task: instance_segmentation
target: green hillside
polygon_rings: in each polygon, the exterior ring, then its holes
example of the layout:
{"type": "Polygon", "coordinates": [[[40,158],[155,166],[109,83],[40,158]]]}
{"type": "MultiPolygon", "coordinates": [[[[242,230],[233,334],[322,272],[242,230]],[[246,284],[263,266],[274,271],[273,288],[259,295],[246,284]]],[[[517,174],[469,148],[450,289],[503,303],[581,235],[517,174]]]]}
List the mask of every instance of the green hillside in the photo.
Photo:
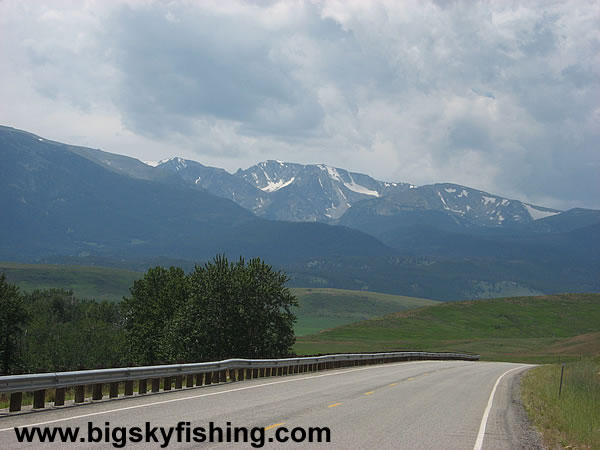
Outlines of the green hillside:
{"type": "Polygon", "coordinates": [[[62,265],[21,264],[17,263],[0,262],[0,272],[5,274],[8,282],[15,284],[25,291],[30,291],[36,289],[55,288],[72,289],[76,297],[92,299],[118,301],[129,294],[129,288],[135,280],[141,278],[142,274],[127,270],[99,267],[74,266],[62,265]]]}
{"type": "Polygon", "coordinates": [[[561,294],[549,296],[509,298],[446,303],[410,311],[390,314],[382,317],[343,326],[314,335],[299,338],[295,348],[298,353],[307,354],[346,351],[368,351],[397,349],[418,350],[458,351],[481,353],[483,359],[526,361],[555,361],[561,359],[600,354],[600,294],[561,294]]]}
{"type": "Polygon", "coordinates": [[[297,296],[300,306],[296,312],[298,319],[295,329],[297,336],[302,336],[330,328],[393,313],[440,303],[432,300],[362,291],[321,288],[291,288],[292,292],[297,296]]]}

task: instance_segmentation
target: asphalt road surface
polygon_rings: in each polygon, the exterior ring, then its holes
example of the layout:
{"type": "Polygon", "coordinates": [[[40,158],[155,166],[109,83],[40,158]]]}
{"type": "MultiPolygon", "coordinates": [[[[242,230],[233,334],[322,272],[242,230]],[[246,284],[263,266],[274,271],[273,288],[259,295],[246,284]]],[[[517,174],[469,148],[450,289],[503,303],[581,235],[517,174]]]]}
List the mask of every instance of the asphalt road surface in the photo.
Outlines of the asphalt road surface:
{"type": "MultiPolygon", "coordinates": [[[[359,367],[201,387],[111,401],[104,401],[0,417],[0,448],[111,448],[126,443],[126,448],[158,448],[168,442],[170,448],[216,447],[254,448],[264,444],[268,448],[422,448],[441,449],[518,448],[531,447],[533,443],[527,441],[527,428],[515,407],[511,386],[528,365],[506,363],[451,361],[421,361],[359,367]],[[41,443],[37,434],[31,443],[18,441],[14,427],[34,427],[49,431],[80,428],[75,443],[61,443],[57,434],[54,443],[41,443]],[[203,439],[227,439],[228,430],[232,438],[245,439],[241,426],[247,429],[247,442],[197,442],[203,439]],[[309,442],[310,427],[321,428],[321,443],[309,442]],[[169,440],[161,434],[160,427],[173,430],[169,440]],[[288,439],[285,443],[276,441],[276,437],[288,439]],[[327,433],[328,428],[330,442],[326,443],[327,433]]],[[[318,431],[312,431],[313,440],[318,440],[318,431]]]]}

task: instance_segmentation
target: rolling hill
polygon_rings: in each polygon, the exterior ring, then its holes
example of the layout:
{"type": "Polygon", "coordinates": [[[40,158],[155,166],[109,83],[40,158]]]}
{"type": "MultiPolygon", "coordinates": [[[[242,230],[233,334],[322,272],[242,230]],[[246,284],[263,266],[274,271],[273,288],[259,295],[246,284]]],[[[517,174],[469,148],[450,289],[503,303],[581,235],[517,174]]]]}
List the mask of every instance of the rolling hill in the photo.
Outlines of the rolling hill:
{"type": "Polygon", "coordinates": [[[554,362],[561,358],[565,359],[600,355],[600,294],[560,294],[550,296],[505,298],[474,301],[445,303],[403,312],[342,326],[314,335],[299,338],[296,347],[298,354],[310,354],[331,352],[403,350],[458,351],[480,353],[483,359],[494,360],[545,362],[554,362]]]}
{"type": "Polygon", "coordinates": [[[324,329],[359,321],[394,312],[398,312],[430,305],[437,304],[437,301],[364,291],[357,291],[338,289],[316,288],[291,288],[293,294],[297,296],[300,306],[296,312],[298,319],[295,329],[297,337],[318,332],[324,329]]]}

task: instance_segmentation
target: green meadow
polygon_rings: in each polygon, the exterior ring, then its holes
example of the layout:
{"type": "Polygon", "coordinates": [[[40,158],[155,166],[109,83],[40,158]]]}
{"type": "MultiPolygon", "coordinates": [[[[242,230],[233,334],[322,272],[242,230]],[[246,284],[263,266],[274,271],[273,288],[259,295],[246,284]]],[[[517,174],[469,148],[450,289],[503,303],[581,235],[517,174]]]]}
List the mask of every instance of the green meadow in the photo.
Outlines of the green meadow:
{"type": "Polygon", "coordinates": [[[457,351],[481,354],[483,360],[519,361],[541,363],[574,360],[591,355],[600,354],[600,294],[561,294],[539,297],[522,297],[443,303],[413,310],[389,314],[385,316],[345,325],[313,335],[298,338],[295,349],[300,354],[358,351],[408,350],[457,351]]]}
{"type": "Polygon", "coordinates": [[[298,318],[295,328],[296,336],[302,336],[319,332],[323,330],[388,314],[436,304],[441,302],[432,300],[362,291],[322,288],[292,288],[291,290],[298,299],[300,307],[295,311],[298,318]]]}
{"type": "Polygon", "coordinates": [[[63,265],[25,264],[6,262],[0,262],[0,273],[4,273],[8,282],[15,284],[22,290],[29,291],[37,289],[60,288],[74,291],[75,297],[90,299],[114,301],[119,301],[125,296],[129,294],[129,288],[134,281],[142,277],[141,273],[126,270],[101,267],[73,266],[63,265]]]}

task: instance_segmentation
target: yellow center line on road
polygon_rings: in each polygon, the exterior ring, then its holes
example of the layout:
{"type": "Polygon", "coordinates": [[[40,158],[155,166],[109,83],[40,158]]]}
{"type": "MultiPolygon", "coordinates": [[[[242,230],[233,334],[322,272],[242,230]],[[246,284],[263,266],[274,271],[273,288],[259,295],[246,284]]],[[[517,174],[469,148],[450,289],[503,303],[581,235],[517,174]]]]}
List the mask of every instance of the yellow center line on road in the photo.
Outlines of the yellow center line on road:
{"type": "Polygon", "coordinates": [[[285,422],[280,422],[282,423],[278,423],[270,425],[264,428],[265,431],[267,431],[280,426],[285,424],[285,422]]]}
{"type": "Polygon", "coordinates": [[[414,377],[409,377],[411,378],[407,378],[406,381],[411,381],[415,379],[414,377]]]}
{"type": "Polygon", "coordinates": [[[396,383],[392,383],[388,386],[395,386],[398,384],[396,383]]]}
{"type": "Polygon", "coordinates": [[[370,395],[374,393],[374,391],[370,391],[368,392],[367,392],[363,395],[370,395]]]}
{"type": "Polygon", "coordinates": [[[332,408],[338,406],[342,404],[343,403],[339,402],[337,403],[333,403],[335,404],[328,405],[328,408],[332,408]]]}

